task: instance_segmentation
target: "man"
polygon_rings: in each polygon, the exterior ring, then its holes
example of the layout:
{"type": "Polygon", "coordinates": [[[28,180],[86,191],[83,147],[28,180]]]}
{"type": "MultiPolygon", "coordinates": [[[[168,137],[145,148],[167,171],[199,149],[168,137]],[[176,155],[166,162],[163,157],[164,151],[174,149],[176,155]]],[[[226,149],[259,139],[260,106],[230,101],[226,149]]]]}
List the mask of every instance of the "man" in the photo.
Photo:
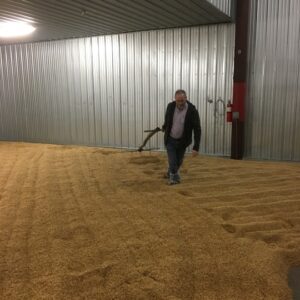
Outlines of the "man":
{"type": "Polygon", "coordinates": [[[180,183],[179,169],[182,164],[186,149],[192,142],[192,132],[194,132],[194,143],[192,153],[193,157],[198,154],[201,135],[201,131],[199,114],[195,106],[188,101],[187,100],[186,92],[183,90],[177,90],[175,94],[175,101],[168,104],[165,116],[165,120],[162,129],[164,132],[164,140],[167,150],[169,167],[166,176],[168,178],[171,185],[180,183]]]}

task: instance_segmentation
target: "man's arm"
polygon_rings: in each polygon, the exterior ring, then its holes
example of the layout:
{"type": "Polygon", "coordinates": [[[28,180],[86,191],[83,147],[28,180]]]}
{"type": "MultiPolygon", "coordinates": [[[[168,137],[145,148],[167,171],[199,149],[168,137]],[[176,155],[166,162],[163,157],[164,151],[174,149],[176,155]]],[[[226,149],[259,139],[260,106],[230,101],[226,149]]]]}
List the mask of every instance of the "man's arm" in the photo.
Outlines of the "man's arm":
{"type": "Polygon", "coordinates": [[[201,135],[201,129],[199,113],[198,113],[197,109],[195,109],[193,118],[193,122],[194,138],[194,142],[193,151],[199,151],[201,135]]]}
{"type": "Polygon", "coordinates": [[[164,123],[161,128],[162,132],[165,132],[167,120],[167,116],[170,104],[168,104],[165,114],[164,123]]]}

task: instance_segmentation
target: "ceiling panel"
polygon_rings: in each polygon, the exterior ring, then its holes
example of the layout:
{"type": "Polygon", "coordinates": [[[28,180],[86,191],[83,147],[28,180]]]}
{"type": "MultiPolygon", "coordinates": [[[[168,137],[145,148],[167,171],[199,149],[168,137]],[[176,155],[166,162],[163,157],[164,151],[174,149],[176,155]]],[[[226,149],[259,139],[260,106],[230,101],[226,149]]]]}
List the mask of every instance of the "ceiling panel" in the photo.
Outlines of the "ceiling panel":
{"type": "Polygon", "coordinates": [[[37,30],[28,37],[15,39],[8,39],[0,38],[0,44],[6,44],[71,38],[110,34],[155,29],[190,26],[206,24],[230,22],[231,18],[207,1],[201,0],[88,0],[0,0],[0,21],[29,21],[37,30]]]}

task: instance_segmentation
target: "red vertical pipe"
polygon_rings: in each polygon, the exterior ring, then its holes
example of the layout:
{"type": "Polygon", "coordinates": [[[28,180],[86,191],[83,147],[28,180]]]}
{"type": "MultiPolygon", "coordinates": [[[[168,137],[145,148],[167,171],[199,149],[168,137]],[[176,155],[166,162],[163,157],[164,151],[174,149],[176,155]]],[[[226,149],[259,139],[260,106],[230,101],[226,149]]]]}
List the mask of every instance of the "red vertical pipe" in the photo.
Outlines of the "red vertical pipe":
{"type": "Polygon", "coordinates": [[[244,150],[244,132],[245,110],[246,83],[247,69],[247,48],[248,34],[249,12],[250,5],[249,4],[249,0],[236,0],[236,23],[235,46],[234,69],[233,99],[233,112],[232,133],[231,154],[231,158],[236,159],[242,159],[244,150]]]}

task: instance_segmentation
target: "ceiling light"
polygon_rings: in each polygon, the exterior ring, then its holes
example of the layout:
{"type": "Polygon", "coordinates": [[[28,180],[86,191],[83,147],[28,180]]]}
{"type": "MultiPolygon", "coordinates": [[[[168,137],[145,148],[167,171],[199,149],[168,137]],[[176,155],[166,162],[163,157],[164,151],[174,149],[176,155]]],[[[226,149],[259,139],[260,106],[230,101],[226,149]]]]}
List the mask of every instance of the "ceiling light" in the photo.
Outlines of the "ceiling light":
{"type": "Polygon", "coordinates": [[[5,38],[10,38],[23,36],[27,35],[31,33],[35,30],[35,28],[27,23],[23,22],[0,22],[0,37],[5,38]]]}

